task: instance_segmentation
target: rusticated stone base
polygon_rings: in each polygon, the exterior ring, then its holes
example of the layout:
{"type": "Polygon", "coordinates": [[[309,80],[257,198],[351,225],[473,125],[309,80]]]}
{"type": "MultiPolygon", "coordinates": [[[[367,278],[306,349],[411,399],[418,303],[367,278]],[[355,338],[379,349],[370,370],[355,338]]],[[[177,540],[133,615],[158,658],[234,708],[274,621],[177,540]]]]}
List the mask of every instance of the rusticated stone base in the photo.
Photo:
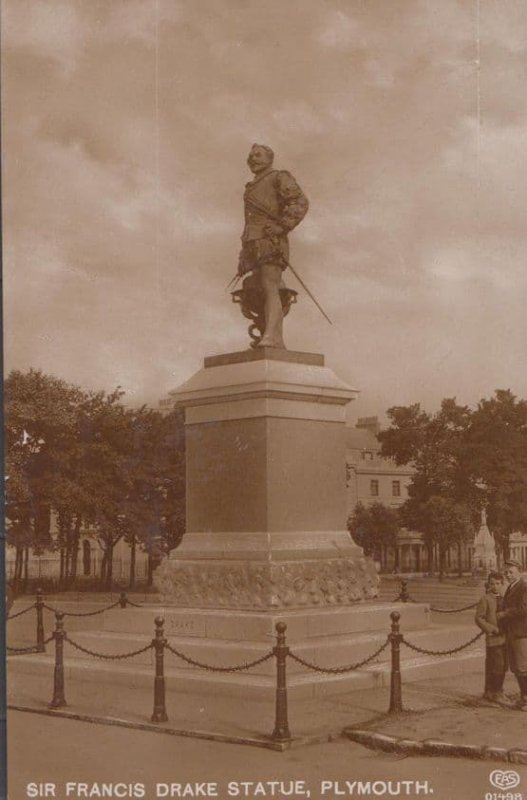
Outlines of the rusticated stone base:
{"type": "Polygon", "coordinates": [[[227,543],[226,535],[208,534],[190,535],[183,545],[161,564],[155,574],[155,584],[165,602],[178,607],[257,610],[315,608],[350,605],[358,601],[377,597],[379,580],[373,563],[364,557],[362,550],[353,544],[347,532],[336,532],[332,535],[310,532],[301,534],[272,534],[230,535],[227,543]]]}

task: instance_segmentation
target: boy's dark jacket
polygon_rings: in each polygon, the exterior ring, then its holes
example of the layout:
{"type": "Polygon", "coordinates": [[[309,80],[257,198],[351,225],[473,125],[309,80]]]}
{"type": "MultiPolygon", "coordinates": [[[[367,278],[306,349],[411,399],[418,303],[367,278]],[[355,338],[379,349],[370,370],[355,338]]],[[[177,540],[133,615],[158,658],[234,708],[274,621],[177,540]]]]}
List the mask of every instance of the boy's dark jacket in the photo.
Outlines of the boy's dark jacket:
{"type": "Polygon", "coordinates": [[[475,618],[476,623],[486,634],[486,646],[491,647],[505,644],[505,636],[501,633],[494,633],[495,629],[498,627],[497,612],[501,608],[502,598],[488,591],[479,601],[476,609],[475,618]]]}
{"type": "Polygon", "coordinates": [[[500,624],[506,631],[508,636],[514,638],[520,638],[527,637],[527,584],[522,578],[513,585],[508,587],[503,599],[503,608],[504,616],[500,619],[500,624]]]}

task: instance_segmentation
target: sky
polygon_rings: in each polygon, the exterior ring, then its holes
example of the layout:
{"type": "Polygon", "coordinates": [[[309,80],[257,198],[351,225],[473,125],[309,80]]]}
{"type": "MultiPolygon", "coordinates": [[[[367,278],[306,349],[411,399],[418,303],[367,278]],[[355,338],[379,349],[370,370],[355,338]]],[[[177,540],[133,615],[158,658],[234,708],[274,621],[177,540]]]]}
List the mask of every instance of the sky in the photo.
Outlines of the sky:
{"type": "MultiPolygon", "coordinates": [[[[445,396],[471,406],[501,387],[527,398],[527,224],[527,4],[520,0],[107,0],[4,0],[2,7],[2,85],[4,345],[6,369],[37,368],[89,389],[123,388],[129,404],[156,403],[200,368],[204,356],[242,350],[248,347],[247,322],[224,289],[236,270],[243,222],[242,189],[251,176],[245,161],[252,142],[269,144],[275,151],[275,167],[291,171],[310,199],[309,215],[291,235],[291,261],[332,320],[331,327],[302,291],[285,322],[285,341],[290,350],[324,353],[327,365],[362,394],[350,407],[350,418],[384,413],[390,406],[417,403],[434,411],[445,396]]],[[[299,290],[295,278],[286,273],[286,283],[299,290]]]]}

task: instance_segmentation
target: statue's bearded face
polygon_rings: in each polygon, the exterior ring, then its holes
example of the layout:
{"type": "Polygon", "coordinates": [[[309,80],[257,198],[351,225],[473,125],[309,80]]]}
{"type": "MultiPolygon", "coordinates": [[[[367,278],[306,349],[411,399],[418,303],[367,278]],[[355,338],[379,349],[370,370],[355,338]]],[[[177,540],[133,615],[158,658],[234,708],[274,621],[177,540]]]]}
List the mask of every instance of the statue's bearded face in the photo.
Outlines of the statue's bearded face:
{"type": "Polygon", "coordinates": [[[258,145],[256,145],[251,148],[247,161],[249,167],[254,174],[256,174],[268,168],[273,163],[273,155],[263,147],[258,145]]]}

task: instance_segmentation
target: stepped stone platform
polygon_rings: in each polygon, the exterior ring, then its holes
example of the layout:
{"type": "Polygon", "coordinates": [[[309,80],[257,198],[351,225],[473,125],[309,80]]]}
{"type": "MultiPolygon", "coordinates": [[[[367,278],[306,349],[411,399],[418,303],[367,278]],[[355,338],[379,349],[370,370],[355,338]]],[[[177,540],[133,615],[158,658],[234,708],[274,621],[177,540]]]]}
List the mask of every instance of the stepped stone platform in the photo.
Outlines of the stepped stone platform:
{"type": "MultiPolygon", "coordinates": [[[[390,628],[390,612],[396,609],[401,615],[401,630],[413,644],[426,649],[439,650],[459,646],[474,636],[475,626],[455,626],[431,624],[427,604],[396,604],[365,602],[350,608],[303,610],[272,614],[252,612],[238,613],[235,620],[229,611],[198,610],[155,607],[109,611],[101,615],[102,624],[99,630],[72,631],[71,638],[81,646],[95,652],[115,655],[140,649],[153,638],[155,616],[162,615],[165,619],[165,635],[172,647],[194,660],[219,667],[234,666],[260,658],[275,646],[275,622],[287,621],[287,642],[292,651],[301,658],[320,667],[335,668],[358,662],[375,652],[385,640],[390,628]]],[[[273,658],[248,671],[224,673],[209,672],[186,663],[165,650],[165,670],[168,692],[195,691],[271,701],[274,697],[276,664],[273,658]]],[[[292,700],[328,696],[390,685],[390,646],[373,661],[358,670],[342,674],[327,674],[315,672],[289,659],[287,663],[288,693],[292,700]]],[[[152,650],[128,660],[102,661],[78,651],[66,641],[64,650],[66,682],[78,680],[110,683],[132,689],[153,685],[154,655],[152,650]]],[[[456,676],[480,668],[483,658],[483,646],[480,642],[455,656],[443,657],[418,656],[405,646],[401,646],[401,666],[403,682],[433,677],[456,676]]],[[[49,645],[47,654],[10,657],[9,675],[12,681],[25,674],[49,674],[51,683],[53,671],[53,645],[49,645]]]]}

